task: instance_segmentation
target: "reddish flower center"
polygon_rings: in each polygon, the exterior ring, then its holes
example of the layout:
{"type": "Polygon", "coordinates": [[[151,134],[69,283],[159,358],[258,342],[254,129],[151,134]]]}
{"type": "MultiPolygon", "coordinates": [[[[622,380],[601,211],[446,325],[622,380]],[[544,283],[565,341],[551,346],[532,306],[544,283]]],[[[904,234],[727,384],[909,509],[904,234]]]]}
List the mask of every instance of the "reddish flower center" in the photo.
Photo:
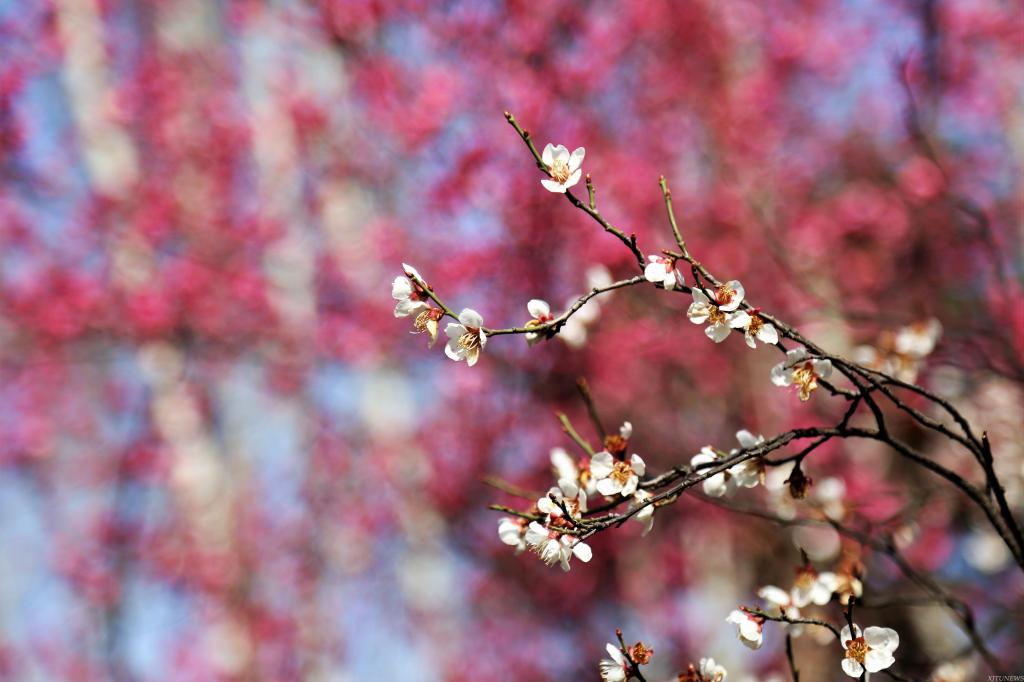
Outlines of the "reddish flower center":
{"type": "Polygon", "coordinates": [[[863,665],[867,654],[871,649],[862,636],[846,642],[846,650],[845,657],[852,659],[863,665]]]}

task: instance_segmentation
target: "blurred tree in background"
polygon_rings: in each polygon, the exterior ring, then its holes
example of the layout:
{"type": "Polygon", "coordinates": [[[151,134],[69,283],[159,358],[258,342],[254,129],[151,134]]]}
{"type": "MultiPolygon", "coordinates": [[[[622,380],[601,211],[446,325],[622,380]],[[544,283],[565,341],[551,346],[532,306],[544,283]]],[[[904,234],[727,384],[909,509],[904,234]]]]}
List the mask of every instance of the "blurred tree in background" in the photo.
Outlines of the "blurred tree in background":
{"type": "MultiPolygon", "coordinates": [[[[833,352],[849,355],[911,323],[937,319],[944,335],[917,380],[954,403],[991,440],[997,470],[1017,515],[1024,504],[1024,310],[1021,281],[1024,14],[1018,3],[984,0],[652,2],[372,1],[32,0],[0,2],[0,675],[13,680],[590,680],[615,626],[656,647],[648,679],[667,678],[700,656],[713,655],[739,680],[788,675],[780,631],[769,629],[758,653],[745,651],[724,616],[765,584],[790,584],[802,547],[825,565],[852,560],[865,565],[865,597],[917,594],[890,561],[857,543],[737,516],[690,494],[662,512],[647,538],[636,523],[593,538],[594,560],[565,574],[500,544],[489,503],[515,501],[481,481],[491,474],[533,491],[550,486],[549,450],[571,446],[553,413],[587,424],[575,381],[585,376],[608,424],[633,422],[633,446],[656,472],[684,463],[709,442],[728,451],[739,428],[768,435],[835,414],[836,405],[782,393],[767,378],[777,354],[710,342],[685,317],[688,298],[629,288],[595,304],[570,336],[529,347],[516,337],[496,338],[477,367],[453,364],[392,316],[388,287],[409,261],[458,309],[471,306],[499,327],[525,323],[527,299],[545,298],[557,309],[602,278],[634,275],[629,252],[566,202],[541,188],[531,158],[501,115],[511,109],[539,141],[585,146],[602,213],[637,238],[645,254],[672,247],[657,178],[668,177],[686,243],[710,269],[741,280],[760,303],[833,352]]],[[[858,524],[888,527],[908,561],[971,604],[987,642],[1012,672],[1021,670],[1022,577],[998,539],[957,491],[872,442],[832,440],[804,465],[813,480],[840,479],[858,524]]],[[[918,679],[955,658],[971,680],[984,674],[947,609],[909,602],[864,616],[901,632],[899,670],[918,679]]],[[[907,420],[893,419],[900,438],[965,477],[978,481],[970,458],[907,420]]],[[[840,679],[839,649],[806,635],[795,643],[805,680],[840,679]]],[[[783,492],[757,489],[749,500],[785,505],[783,492]]]]}

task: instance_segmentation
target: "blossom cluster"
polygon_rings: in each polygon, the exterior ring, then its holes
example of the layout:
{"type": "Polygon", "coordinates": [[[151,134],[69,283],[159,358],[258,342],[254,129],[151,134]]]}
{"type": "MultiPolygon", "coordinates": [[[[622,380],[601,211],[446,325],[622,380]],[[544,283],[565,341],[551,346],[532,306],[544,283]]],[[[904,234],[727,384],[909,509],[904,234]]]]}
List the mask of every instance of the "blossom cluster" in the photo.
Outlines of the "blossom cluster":
{"type": "Polygon", "coordinates": [[[642,508],[632,517],[644,526],[643,535],[648,534],[653,526],[654,504],[647,504],[651,497],[649,492],[639,489],[640,482],[646,471],[645,461],[636,453],[625,459],[632,428],[631,422],[624,422],[617,433],[605,438],[605,449],[588,458],[575,460],[561,447],[551,449],[550,459],[556,483],[545,496],[536,501],[532,511],[542,519],[531,521],[526,517],[500,519],[498,527],[499,537],[503,543],[516,548],[516,554],[530,547],[547,565],[560,564],[564,571],[570,570],[570,559],[574,556],[585,563],[592,555],[590,547],[575,535],[580,520],[588,508],[588,497],[597,493],[609,498],[630,498],[633,504],[642,508]]]}
{"type": "MultiPolygon", "coordinates": [[[[763,625],[769,620],[778,621],[791,637],[801,636],[805,624],[822,625],[819,621],[807,620],[802,617],[801,609],[810,606],[826,606],[835,597],[848,608],[853,598],[859,598],[863,592],[863,586],[857,571],[849,564],[843,566],[836,572],[819,572],[807,560],[798,568],[794,582],[789,591],[773,585],[762,586],[756,594],[766,604],[763,610],[741,607],[730,612],[725,620],[735,626],[740,641],[750,649],[759,649],[763,644],[763,625]]],[[[899,643],[898,633],[890,628],[869,627],[863,633],[851,620],[839,635],[839,641],[845,651],[840,665],[847,676],[858,677],[865,671],[872,673],[888,668],[895,660],[893,654],[899,643]]]]}

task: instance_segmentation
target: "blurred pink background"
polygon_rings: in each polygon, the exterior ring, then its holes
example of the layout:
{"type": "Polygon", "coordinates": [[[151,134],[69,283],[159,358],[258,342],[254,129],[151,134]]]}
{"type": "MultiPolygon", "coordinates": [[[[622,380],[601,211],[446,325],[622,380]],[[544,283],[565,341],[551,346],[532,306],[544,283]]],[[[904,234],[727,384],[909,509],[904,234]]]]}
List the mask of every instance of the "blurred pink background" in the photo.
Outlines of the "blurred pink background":
{"type": "MultiPolygon", "coordinates": [[[[844,355],[906,324],[936,318],[945,331],[921,378],[989,431],[1012,503],[1021,509],[1024,315],[1020,290],[1024,18],[1018,4],[982,0],[651,2],[380,1],[4,0],[0,16],[0,678],[15,680],[597,680],[597,663],[616,627],[656,648],[648,679],[667,679],[703,655],[725,662],[732,680],[767,680],[786,671],[778,630],[758,653],[744,650],[723,617],[763,584],[789,581],[799,557],[792,531],[720,510],[691,495],[659,513],[651,536],[632,523],[594,539],[594,560],[565,574],[499,543],[491,502],[522,504],[481,481],[488,474],[539,492],[550,486],[548,452],[570,444],[552,414],[562,409],[587,430],[574,381],[587,377],[608,424],[634,423],[633,446],[656,472],[683,462],[710,442],[728,450],[739,428],[768,435],[836,412],[822,395],[806,405],[770,385],[771,352],[710,343],[685,317],[687,298],[634,288],[602,298],[568,344],[557,338],[529,349],[520,337],[495,337],[477,367],[452,363],[392,316],[391,281],[411,262],[455,308],[474,307],[495,327],[523,324],[528,298],[546,298],[557,311],[604,271],[617,278],[633,274],[627,250],[559,197],[542,190],[533,160],[501,114],[510,109],[538,141],[585,147],[601,211],[652,253],[672,246],[657,181],[666,175],[689,247],[715,274],[744,281],[749,298],[844,355]]],[[[920,497],[920,512],[902,525],[910,558],[974,604],[995,649],[1021,666],[1022,579],[956,493],[871,445],[834,443],[814,456],[809,475],[841,477],[860,518],[879,521],[920,497]]],[[[963,646],[964,638],[942,609],[903,607],[876,615],[900,630],[903,671],[922,677],[963,646]]],[[[796,645],[808,680],[841,679],[839,648],[805,635],[796,645]]],[[[904,590],[889,563],[865,554],[869,595],[904,590]]],[[[903,436],[950,467],[969,470],[969,460],[908,426],[903,436]]],[[[840,556],[838,543],[819,541],[826,563],[840,556]]],[[[768,504],[772,495],[759,489],[748,500],[768,504]]]]}

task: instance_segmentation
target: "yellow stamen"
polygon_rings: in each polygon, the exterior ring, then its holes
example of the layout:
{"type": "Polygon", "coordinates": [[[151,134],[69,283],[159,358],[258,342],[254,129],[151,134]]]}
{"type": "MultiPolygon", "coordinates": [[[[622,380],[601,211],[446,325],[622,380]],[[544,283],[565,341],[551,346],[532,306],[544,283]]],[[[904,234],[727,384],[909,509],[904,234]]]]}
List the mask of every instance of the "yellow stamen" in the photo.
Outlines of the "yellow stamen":
{"type": "Polygon", "coordinates": [[[568,164],[565,159],[554,159],[550,167],[550,172],[554,180],[560,184],[564,184],[569,178],[571,174],[568,164]]]}
{"type": "Polygon", "coordinates": [[[630,478],[630,477],[634,475],[632,468],[628,463],[620,461],[615,463],[609,477],[621,484],[625,485],[630,478]]]}
{"type": "Polygon", "coordinates": [[[794,369],[792,377],[793,381],[799,388],[799,400],[804,401],[809,400],[811,393],[817,389],[817,377],[814,371],[812,363],[809,362],[798,368],[794,369]]]}

